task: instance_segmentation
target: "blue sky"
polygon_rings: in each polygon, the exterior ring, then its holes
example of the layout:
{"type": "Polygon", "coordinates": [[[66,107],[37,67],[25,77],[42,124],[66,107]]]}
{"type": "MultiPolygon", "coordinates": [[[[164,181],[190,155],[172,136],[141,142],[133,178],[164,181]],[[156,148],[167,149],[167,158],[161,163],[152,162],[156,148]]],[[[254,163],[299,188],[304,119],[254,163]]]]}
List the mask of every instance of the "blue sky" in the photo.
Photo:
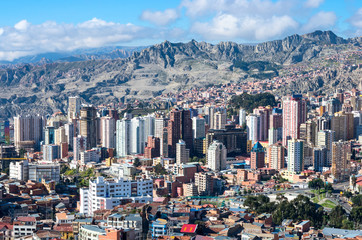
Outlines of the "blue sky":
{"type": "Polygon", "coordinates": [[[316,30],[332,30],[338,35],[345,37],[362,36],[362,0],[207,0],[113,0],[39,0],[35,1],[23,0],[17,1],[2,1],[0,19],[0,60],[12,60],[19,57],[34,54],[48,52],[70,51],[81,48],[88,48],[117,45],[127,46],[148,45],[167,40],[175,42],[184,42],[193,39],[215,43],[222,41],[233,41],[241,43],[258,42],[279,39],[295,33],[302,34],[316,30]]]}

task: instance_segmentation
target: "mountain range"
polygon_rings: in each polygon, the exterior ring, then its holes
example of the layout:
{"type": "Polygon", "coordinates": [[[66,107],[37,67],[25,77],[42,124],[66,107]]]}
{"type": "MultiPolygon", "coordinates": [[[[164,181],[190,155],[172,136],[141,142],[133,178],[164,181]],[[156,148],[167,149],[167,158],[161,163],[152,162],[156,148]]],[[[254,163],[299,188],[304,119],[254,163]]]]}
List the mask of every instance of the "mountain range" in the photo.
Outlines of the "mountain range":
{"type": "MultiPolygon", "coordinates": [[[[164,92],[172,92],[193,87],[224,83],[240,83],[257,79],[269,78],[280,75],[283,69],[298,64],[311,64],[322,61],[328,56],[335,55],[342,51],[362,47],[362,37],[346,39],[337,36],[331,31],[317,31],[303,35],[293,35],[280,40],[271,41],[253,45],[238,44],[233,42],[222,42],[214,45],[209,43],[192,40],[186,43],[172,43],[168,41],[148,47],[130,48],[110,48],[101,50],[86,50],[67,54],[59,53],[39,55],[16,60],[16,65],[10,65],[0,68],[0,83],[2,87],[0,91],[0,117],[9,117],[23,113],[38,113],[42,114],[66,110],[68,97],[78,95],[86,102],[95,104],[117,102],[122,101],[126,98],[138,98],[145,99],[157,96],[164,92]]],[[[357,67],[350,69],[342,69],[338,64],[330,67],[324,76],[291,84],[283,92],[331,91],[337,87],[356,87],[361,79],[361,69],[357,67]]]]}
{"type": "Polygon", "coordinates": [[[59,62],[66,62],[85,61],[89,60],[112,59],[118,59],[130,57],[134,51],[140,51],[146,47],[144,46],[134,47],[118,46],[115,47],[106,47],[87,49],[78,49],[73,51],[63,52],[51,52],[27,56],[18,58],[11,61],[0,61],[0,67],[4,68],[13,66],[14,65],[29,63],[30,64],[40,65],[48,63],[59,62]]]}

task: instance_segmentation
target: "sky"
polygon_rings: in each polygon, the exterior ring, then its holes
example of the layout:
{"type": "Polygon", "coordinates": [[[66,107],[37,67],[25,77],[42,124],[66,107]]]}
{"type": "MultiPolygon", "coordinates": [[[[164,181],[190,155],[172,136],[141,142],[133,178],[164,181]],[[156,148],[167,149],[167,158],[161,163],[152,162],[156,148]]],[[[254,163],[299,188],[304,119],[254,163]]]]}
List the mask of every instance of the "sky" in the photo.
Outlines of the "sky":
{"type": "Polygon", "coordinates": [[[144,46],[159,43],[166,40],[173,42],[186,42],[192,39],[214,43],[222,41],[233,41],[239,43],[254,43],[278,39],[294,34],[303,34],[317,30],[331,30],[344,38],[362,36],[362,0],[41,0],[31,1],[27,0],[7,1],[3,0],[0,6],[0,60],[12,60],[24,56],[50,52],[61,52],[87,48],[94,48],[106,46],[144,46]]]}

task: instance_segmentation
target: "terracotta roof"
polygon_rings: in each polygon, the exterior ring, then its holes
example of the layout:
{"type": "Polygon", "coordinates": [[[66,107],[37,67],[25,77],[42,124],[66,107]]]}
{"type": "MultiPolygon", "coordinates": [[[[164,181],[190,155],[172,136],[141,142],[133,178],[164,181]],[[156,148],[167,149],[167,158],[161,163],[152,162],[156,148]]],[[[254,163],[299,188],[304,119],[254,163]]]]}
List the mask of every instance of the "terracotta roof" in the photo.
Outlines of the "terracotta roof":
{"type": "Polygon", "coordinates": [[[40,230],[35,233],[38,237],[42,239],[43,238],[59,238],[61,237],[61,233],[57,231],[49,230],[40,230]]]}
{"type": "Polygon", "coordinates": [[[65,213],[56,213],[56,218],[58,218],[60,220],[66,220],[67,218],[67,214],[65,213]]]}
{"type": "Polygon", "coordinates": [[[55,225],[53,229],[56,231],[63,232],[72,232],[73,230],[72,224],[62,224],[58,225],[55,225]]]}
{"type": "Polygon", "coordinates": [[[11,230],[13,229],[13,225],[9,223],[5,223],[1,222],[0,225],[0,229],[3,229],[4,227],[11,230]]]}
{"type": "Polygon", "coordinates": [[[35,222],[36,220],[36,218],[34,217],[17,217],[17,221],[28,222],[35,222]]]}

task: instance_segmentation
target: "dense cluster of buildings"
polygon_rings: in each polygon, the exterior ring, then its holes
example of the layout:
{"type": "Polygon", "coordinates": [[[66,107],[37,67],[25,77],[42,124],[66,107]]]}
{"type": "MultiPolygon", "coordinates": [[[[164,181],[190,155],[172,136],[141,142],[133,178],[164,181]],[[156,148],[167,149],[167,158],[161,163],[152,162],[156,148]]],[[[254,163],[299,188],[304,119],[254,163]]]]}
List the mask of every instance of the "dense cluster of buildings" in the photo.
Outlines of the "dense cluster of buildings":
{"type": "MultiPolygon", "coordinates": [[[[235,195],[250,192],[266,192],[281,188],[286,189],[296,185],[304,186],[315,177],[330,183],[338,183],[350,180],[351,175],[355,176],[357,184],[350,184],[354,191],[362,191],[362,181],[358,172],[361,167],[359,163],[362,137],[362,99],[358,90],[353,89],[349,91],[339,91],[329,96],[309,96],[295,95],[280,97],[278,106],[259,106],[249,113],[244,109],[230,109],[226,99],[210,97],[208,101],[175,101],[172,109],[141,115],[108,107],[82,104],[80,97],[69,97],[68,114],[55,113],[51,116],[18,116],[11,120],[0,120],[0,140],[3,144],[0,149],[1,169],[5,174],[0,176],[1,198],[0,211],[2,218],[0,232],[4,238],[25,238],[44,239],[46,235],[56,239],[147,239],[166,239],[172,235],[176,239],[204,239],[201,235],[224,239],[270,239],[291,238],[302,235],[306,238],[327,236],[330,232],[311,228],[310,222],[285,219],[285,224],[275,225],[270,215],[257,215],[247,210],[235,195]],[[235,205],[223,206],[206,203],[205,199],[232,197],[235,205]],[[280,183],[279,178],[286,179],[287,183],[280,183]],[[204,222],[202,226],[197,223],[204,222]]],[[[235,91],[230,95],[237,95],[241,93],[235,91]]]]}

